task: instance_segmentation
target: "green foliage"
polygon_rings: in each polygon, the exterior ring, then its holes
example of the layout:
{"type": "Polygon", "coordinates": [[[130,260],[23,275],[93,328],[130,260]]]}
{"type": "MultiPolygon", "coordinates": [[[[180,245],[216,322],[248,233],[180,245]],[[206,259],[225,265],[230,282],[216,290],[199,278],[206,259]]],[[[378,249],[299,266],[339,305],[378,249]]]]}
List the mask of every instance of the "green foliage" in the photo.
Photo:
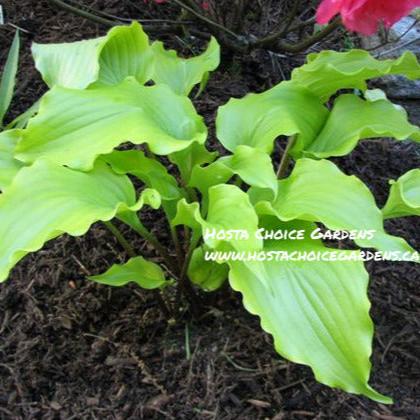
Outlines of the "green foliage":
{"type": "Polygon", "coordinates": [[[101,284],[118,287],[126,285],[128,283],[132,282],[145,289],[152,289],[161,288],[168,284],[163,271],[160,266],[152,262],[145,260],[142,256],[133,257],[124,264],[114,264],[109,270],[102,274],[88,277],[91,280],[101,284]]]}
{"type": "Polygon", "coordinates": [[[66,44],[32,46],[36,65],[50,89],[36,105],[11,125],[16,128],[0,133],[0,281],[7,279],[10,270],[27,254],[41,248],[48,241],[64,233],[76,236],[84,234],[94,222],[105,222],[131,258],[125,263],[116,265],[89,280],[118,287],[132,282],[145,289],[177,288],[191,298],[194,289],[188,282],[208,292],[218,289],[228,278],[230,286],[242,294],[245,308],[260,317],[262,328],[273,336],[276,350],[285,358],[310,366],[319,382],[386,403],[391,401],[368,386],[373,325],[369,316],[368,277],[361,261],[318,261],[239,259],[222,260],[223,253],[253,253],[312,251],[339,251],[345,256],[355,255],[350,251],[325,246],[321,239],[310,238],[310,233],[321,224],[330,229],[346,231],[375,231],[373,237],[357,237],[354,241],[360,247],[417,255],[404,239],[389,235],[384,228],[384,218],[419,215],[420,189],[419,169],[411,171],[392,184],[389,200],[380,212],[368,187],[355,177],[344,174],[333,162],[318,159],[349,154],[360,140],[383,136],[420,141],[420,130],[408,122],[406,113],[379,92],[366,92],[362,99],[353,93],[338,93],[332,105],[330,97],[343,89],[366,90],[368,78],[398,73],[413,79],[420,77],[420,67],[413,55],[406,53],[400,59],[377,61],[365,51],[325,52],[309,56],[309,63],[294,71],[291,81],[282,83],[265,92],[231,100],[217,111],[216,136],[228,152],[225,157],[206,149],[207,129],[188,96],[195,85],[205,86],[209,73],[219,64],[219,46],[213,38],[204,53],[194,58],[180,58],[157,42],[151,44],[139,24],[114,28],[103,38],[66,44]],[[164,210],[177,257],[144,225],[140,211],[144,205],[164,210]],[[140,257],[114,225],[108,223],[114,217],[145,239],[155,250],[158,258],[152,262],[140,257]],[[306,235],[304,240],[275,240],[254,235],[260,228],[302,230],[306,235]],[[290,136],[289,145],[276,172],[271,155],[278,136],[290,136]],[[284,170],[292,158],[295,165],[289,177],[283,178],[284,170]],[[222,253],[214,259],[206,257],[213,250],[222,253]],[[219,236],[222,231],[245,233],[219,236]]]}
{"type": "MultiPolygon", "coordinates": [[[[276,350],[284,357],[295,362],[311,366],[318,381],[331,386],[341,388],[353,393],[362,394],[376,401],[390,403],[391,399],[376,392],[367,383],[370,369],[371,339],[373,332],[373,325],[369,315],[370,305],[367,296],[368,275],[361,262],[339,262],[309,261],[255,262],[230,262],[229,280],[233,289],[242,293],[245,308],[250,312],[260,317],[262,328],[273,336],[276,350]]],[[[292,241],[272,241],[265,244],[265,251],[279,250],[292,252],[298,246],[292,241]]],[[[321,243],[305,241],[298,244],[299,250],[326,250],[321,243]]]]}
{"type": "Polygon", "coordinates": [[[403,75],[412,80],[420,78],[420,65],[412,52],[406,51],[399,59],[377,60],[366,51],[362,50],[353,50],[343,53],[332,51],[324,51],[320,53],[308,54],[308,64],[294,70],[292,74],[292,80],[302,86],[306,87],[325,101],[336,92],[341,89],[353,89],[366,90],[366,81],[377,77],[395,74],[403,75]]]}
{"type": "Polygon", "coordinates": [[[390,194],[385,206],[382,210],[384,218],[391,218],[409,216],[420,216],[420,169],[413,169],[402,176],[396,181],[390,181],[391,187],[390,194]]]}
{"type": "Polygon", "coordinates": [[[4,68],[3,73],[0,78],[0,127],[4,126],[3,125],[3,120],[6,113],[10,105],[11,101],[13,97],[16,77],[18,66],[19,55],[20,41],[19,34],[20,33],[16,32],[13,42],[8,54],[6,62],[4,68]]]}
{"type": "Polygon", "coordinates": [[[36,67],[49,87],[57,86],[80,89],[86,88],[90,86],[117,85],[130,76],[134,78],[141,84],[151,80],[159,84],[167,84],[175,93],[187,95],[195,85],[201,83],[208,73],[216,68],[219,63],[220,48],[216,40],[212,38],[206,51],[201,55],[188,59],[182,59],[178,58],[175,51],[165,50],[161,42],[150,43],[140,24],[134,22],[129,26],[113,27],[106,36],[96,39],[60,44],[33,44],[32,50],[36,67]]]}
{"type": "Polygon", "coordinates": [[[288,178],[278,182],[278,194],[275,200],[271,202],[258,200],[256,193],[253,198],[258,213],[276,215],[281,221],[302,220],[314,222],[321,222],[327,227],[333,230],[343,230],[348,231],[357,230],[361,231],[376,230],[373,239],[356,239],[355,241],[360,247],[374,248],[383,251],[415,252],[403,239],[386,234],[383,227],[383,218],[381,212],[376,206],[374,198],[368,188],[357,177],[344,175],[331,161],[323,160],[299,159],[291,174],[288,178]]]}

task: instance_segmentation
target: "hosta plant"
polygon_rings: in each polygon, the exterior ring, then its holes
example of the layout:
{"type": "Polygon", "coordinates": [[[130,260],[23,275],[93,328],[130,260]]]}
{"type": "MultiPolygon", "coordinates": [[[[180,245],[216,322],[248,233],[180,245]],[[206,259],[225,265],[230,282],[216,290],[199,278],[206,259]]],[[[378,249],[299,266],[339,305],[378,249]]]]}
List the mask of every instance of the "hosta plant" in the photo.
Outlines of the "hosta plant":
{"type": "MultiPolygon", "coordinates": [[[[420,78],[420,65],[409,51],[396,60],[377,61],[365,51],[357,50],[344,53],[326,51],[308,56],[308,63],[294,71],[290,79],[265,92],[231,100],[217,111],[216,137],[228,152],[222,156],[209,150],[207,127],[188,96],[199,94],[219,61],[219,45],[212,39],[204,54],[191,58],[181,58],[158,42],[151,43],[139,24],[115,27],[102,38],[66,44],[32,46],[36,66],[50,89],[40,100],[38,112],[24,125],[0,133],[0,166],[1,170],[0,221],[0,280],[6,280],[11,270],[26,254],[39,250],[48,241],[65,233],[75,236],[83,235],[96,222],[103,222],[126,249],[129,258],[125,264],[115,264],[88,279],[112,286],[123,286],[131,282],[153,291],[166,311],[175,313],[174,299],[165,299],[175,287],[193,303],[197,290],[214,291],[227,280],[232,288],[242,294],[245,309],[260,317],[262,328],[273,336],[276,351],[289,360],[310,366],[319,382],[386,403],[392,401],[368,386],[373,325],[369,315],[368,274],[359,258],[301,260],[219,257],[228,253],[242,255],[336,251],[311,234],[320,224],[335,232],[372,232],[353,237],[358,246],[392,254],[396,258],[418,260],[418,255],[404,239],[390,235],[384,229],[384,219],[420,214],[420,169],[414,169],[393,182],[386,206],[380,211],[368,187],[357,177],[345,174],[327,158],[349,154],[361,139],[384,137],[420,141],[420,129],[409,123],[404,109],[389,102],[382,92],[367,90],[367,79],[399,73],[411,79],[420,78]],[[144,223],[144,211],[162,209],[174,244],[164,244],[144,223]],[[150,243],[158,259],[145,259],[120,232],[123,224],[150,243]],[[261,231],[302,231],[304,239],[290,238],[279,240],[254,233],[261,231]],[[272,157],[275,140],[285,141],[289,139],[279,166],[277,156],[272,157]],[[212,250],[221,252],[217,258],[206,258],[212,250]]],[[[341,256],[362,256],[361,251],[339,250],[341,256]]]]}

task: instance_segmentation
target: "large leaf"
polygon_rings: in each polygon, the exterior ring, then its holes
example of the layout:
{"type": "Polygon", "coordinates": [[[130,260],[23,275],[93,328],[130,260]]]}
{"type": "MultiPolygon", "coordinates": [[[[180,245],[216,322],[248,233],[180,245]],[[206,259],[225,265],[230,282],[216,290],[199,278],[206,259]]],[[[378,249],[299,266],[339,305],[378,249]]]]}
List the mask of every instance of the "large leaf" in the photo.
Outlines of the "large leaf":
{"type": "Polygon", "coordinates": [[[249,185],[264,188],[271,189],[275,196],[277,188],[277,179],[275,174],[270,156],[260,150],[245,146],[238,146],[233,155],[220,158],[215,162],[207,166],[203,167],[198,166],[194,167],[189,185],[198,188],[205,196],[211,186],[224,183],[236,174],[245,182],[249,185]]]}
{"type": "Polygon", "coordinates": [[[99,69],[98,84],[114,85],[118,84],[129,76],[134,77],[139,83],[143,84],[151,78],[154,66],[153,52],[150,47],[148,37],[142,29],[141,25],[137,22],[133,22],[130,26],[120,26],[112,28],[108,33],[106,37],[106,41],[99,57],[99,69]]]}
{"type": "Polygon", "coordinates": [[[100,52],[106,41],[105,37],[80,41],[71,43],[49,44],[32,43],[32,53],[35,63],[36,68],[40,72],[45,83],[50,87],[57,85],[63,87],[83,89],[90,85],[93,82],[97,80],[99,71],[99,58],[100,52]]]}
{"type": "Polygon", "coordinates": [[[12,181],[15,176],[22,167],[24,165],[19,161],[14,158],[13,155],[16,144],[19,138],[19,134],[17,130],[9,130],[0,133],[0,191],[4,191],[4,190],[12,181]]]}
{"type": "Polygon", "coordinates": [[[12,45],[9,51],[2,75],[0,79],[0,128],[3,124],[3,119],[10,105],[11,101],[13,97],[19,58],[19,51],[20,43],[19,34],[17,30],[12,45]]]}
{"type": "Polygon", "coordinates": [[[231,248],[241,251],[246,251],[260,249],[262,245],[262,241],[254,236],[258,228],[258,217],[246,193],[234,185],[228,185],[223,184],[214,186],[209,189],[209,204],[207,214],[205,218],[202,217],[198,203],[187,203],[184,198],[178,204],[178,212],[172,223],[174,227],[181,224],[191,227],[196,234],[201,228],[205,243],[211,248],[218,249],[231,248]],[[218,236],[218,234],[225,235],[227,236],[218,236]]]}
{"type": "Polygon", "coordinates": [[[175,94],[165,85],[147,87],[139,85],[135,80],[127,80],[120,85],[86,90],[80,90],[55,87],[44,96],[37,116],[31,119],[26,129],[22,130],[22,139],[16,149],[16,157],[25,162],[32,162],[42,157],[76,168],[86,170],[90,169],[97,156],[111,152],[113,148],[125,141],[130,141],[137,144],[146,142],[153,153],[166,154],[186,148],[194,142],[204,143],[206,136],[206,128],[201,118],[196,112],[190,100],[175,94]]]}
{"type": "Polygon", "coordinates": [[[354,88],[364,90],[367,88],[366,81],[373,78],[393,74],[398,74],[403,75],[412,80],[420,78],[420,66],[414,54],[407,50],[399,59],[377,60],[365,50],[352,50],[347,52],[324,51],[308,55],[308,63],[294,70],[292,74],[292,80],[302,86],[306,87],[325,101],[338,90],[354,88]]]}
{"type": "Polygon", "coordinates": [[[182,197],[181,192],[174,177],[169,174],[164,165],[154,159],[146,157],[142,151],[136,150],[129,151],[114,151],[110,154],[103,156],[103,160],[110,164],[115,172],[121,174],[130,174],[135,176],[145,183],[145,185],[158,191],[163,200],[176,200],[182,197]]]}
{"type": "Polygon", "coordinates": [[[306,156],[313,156],[319,158],[324,158],[332,156],[342,156],[351,152],[355,147],[360,139],[365,139],[379,137],[392,137],[398,140],[403,140],[410,138],[420,142],[420,129],[408,122],[406,112],[401,108],[396,106],[387,100],[365,101],[354,95],[342,95],[337,99],[331,112],[323,128],[316,138],[308,144],[304,144],[302,139],[298,139],[292,150],[293,156],[298,156],[302,153],[306,156]]]}
{"type": "Polygon", "coordinates": [[[36,67],[49,87],[57,85],[64,87],[82,89],[97,81],[104,84],[118,84],[128,76],[133,76],[141,83],[149,80],[153,69],[152,53],[149,45],[147,36],[137,22],[133,22],[130,26],[121,26],[112,28],[105,37],[69,43],[51,44],[33,44],[32,49],[36,67]]]}
{"type": "Polygon", "coordinates": [[[118,287],[126,285],[128,283],[133,282],[145,289],[155,289],[163,287],[168,283],[162,270],[157,264],[146,260],[143,257],[140,256],[132,258],[124,264],[115,264],[103,274],[87,277],[91,280],[106,285],[118,287]]]}
{"type": "Polygon", "coordinates": [[[328,115],[328,110],[324,107],[319,98],[306,89],[289,82],[283,82],[268,91],[258,94],[250,94],[241,99],[232,99],[225,105],[219,108],[216,124],[217,130],[217,135],[221,142],[229,151],[234,152],[237,146],[246,145],[260,150],[267,153],[272,153],[274,140],[281,135],[289,136],[299,134],[299,141],[307,145],[321,130],[328,115]]]}
{"type": "Polygon", "coordinates": [[[279,181],[277,198],[272,202],[261,200],[256,206],[258,213],[276,215],[282,222],[297,219],[317,222],[321,222],[330,229],[336,230],[357,231],[360,235],[369,231],[375,231],[372,239],[367,235],[354,240],[359,246],[375,248],[381,251],[393,251],[403,253],[413,253],[412,249],[403,239],[389,235],[384,231],[382,213],[376,206],[374,198],[368,188],[357,177],[344,175],[332,162],[325,160],[317,161],[309,159],[299,159],[289,178],[279,181]]]}
{"type": "Polygon", "coordinates": [[[390,181],[391,185],[390,195],[389,196],[385,206],[382,210],[384,218],[391,218],[409,216],[420,216],[420,169],[414,169],[407,172],[396,181],[390,181]]]}
{"type": "Polygon", "coordinates": [[[46,241],[65,233],[75,236],[83,235],[95,221],[108,221],[120,213],[139,210],[144,202],[144,198],[136,202],[134,187],[126,176],[116,175],[105,163],[98,163],[90,173],[83,173],[57,165],[47,161],[40,160],[29,167],[20,169],[12,183],[0,197],[0,235],[2,239],[0,243],[0,281],[5,280],[11,268],[28,253],[40,249],[46,241]]]}
{"type": "Polygon", "coordinates": [[[198,56],[186,59],[178,57],[176,51],[172,50],[165,50],[162,42],[157,41],[152,44],[152,48],[154,55],[155,63],[154,72],[152,79],[158,84],[162,83],[170,86],[173,91],[181,95],[188,95],[195,85],[202,82],[203,78],[207,77],[208,73],[214,70],[218,67],[220,60],[220,47],[216,39],[212,37],[206,51],[198,56]]]}
{"type": "MultiPolygon", "coordinates": [[[[361,262],[347,261],[266,261],[251,261],[245,262],[231,261],[229,279],[232,288],[243,295],[243,304],[248,311],[260,317],[262,328],[273,336],[276,350],[282,356],[294,362],[310,366],[319,382],[353,393],[362,394],[378,402],[389,403],[393,400],[378,393],[368,385],[373,325],[369,315],[370,305],[367,296],[368,275],[361,262]]],[[[264,251],[269,252],[317,251],[322,252],[329,250],[313,241],[271,241],[264,244],[264,251]]]]}

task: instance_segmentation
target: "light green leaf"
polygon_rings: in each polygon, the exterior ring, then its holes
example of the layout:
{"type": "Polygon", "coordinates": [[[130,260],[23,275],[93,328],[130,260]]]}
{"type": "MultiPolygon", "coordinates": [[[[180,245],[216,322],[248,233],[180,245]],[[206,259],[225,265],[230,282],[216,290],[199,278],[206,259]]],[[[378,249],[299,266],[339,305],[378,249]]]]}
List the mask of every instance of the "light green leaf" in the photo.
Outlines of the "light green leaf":
{"type": "Polygon", "coordinates": [[[221,249],[226,247],[233,248],[239,251],[244,251],[260,249],[263,242],[255,237],[255,233],[258,228],[258,217],[246,193],[237,187],[233,185],[220,184],[209,188],[209,202],[207,215],[204,219],[200,213],[199,203],[194,203],[188,204],[185,200],[181,200],[178,204],[178,211],[176,216],[172,222],[173,226],[184,224],[190,227],[198,233],[200,225],[205,243],[210,247],[216,249],[221,249]],[[218,233],[229,235],[231,231],[231,236],[218,237],[218,233]]]}
{"type": "Polygon", "coordinates": [[[111,29],[106,36],[106,40],[99,56],[99,67],[98,84],[113,85],[117,85],[129,76],[133,77],[142,85],[151,78],[154,66],[154,61],[153,52],[149,45],[149,39],[138,22],[134,22],[129,26],[118,26],[111,29]]]}
{"type": "Polygon", "coordinates": [[[171,222],[172,226],[175,227],[180,225],[184,225],[189,227],[193,232],[193,238],[197,239],[201,237],[203,220],[200,211],[200,206],[198,202],[188,203],[184,198],[177,203],[177,211],[175,216],[171,222]]]}
{"type": "Polygon", "coordinates": [[[176,93],[180,95],[188,95],[196,84],[200,83],[208,77],[208,72],[215,70],[218,66],[220,62],[220,47],[216,39],[212,37],[206,51],[198,56],[186,59],[178,57],[176,51],[172,50],[165,50],[162,42],[157,41],[152,44],[152,48],[155,60],[155,66],[152,78],[157,84],[167,84],[176,93]]]}
{"type": "Polygon", "coordinates": [[[11,129],[15,128],[18,129],[26,127],[27,124],[30,119],[38,112],[40,103],[40,100],[38,100],[32,104],[28,109],[18,116],[6,126],[6,129],[11,129]]]}
{"type": "Polygon", "coordinates": [[[365,101],[352,94],[347,94],[339,96],[323,128],[316,138],[308,144],[303,144],[302,139],[298,139],[291,152],[296,158],[300,155],[322,158],[333,156],[342,156],[351,152],[356,146],[359,140],[380,137],[391,137],[401,141],[409,138],[420,142],[420,129],[408,122],[406,111],[386,100],[365,101]]]}
{"type": "Polygon", "coordinates": [[[147,36],[137,22],[133,22],[130,26],[120,26],[112,28],[105,37],[69,43],[51,44],[33,44],[32,49],[36,67],[49,87],[57,86],[80,89],[84,89],[98,80],[100,84],[118,84],[128,76],[134,76],[141,84],[149,80],[153,69],[153,59],[147,36]]]}
{"type": "Polygon", "coordinates": [[[228,266],[225,264],[219,264],[215,262],[204,259],[205,252],[209,248],[202,245],[194,250],[188,269],[188,276],[191,281],[206,291],[214,291],[220,288],[227,278],[228,276],[228,266]]]}
{"type": "Polygon", "coordinates": [[[145,185],[158,191],[163,200],[179,200],[182,196],[181,192],[174,177],[170,175],[164,165],[154,159],[146,157],[142,151],[136,150],[128,151],[115,151],[101,158],[109,164],[117,174],[130,174],[135,176],[145,183],[145,185]]]}
{"type": "Polygon", "coordinates": [[[98,155],[110,153],[112,149],[125,141],[130,141],[137,144],[146,142],[152,152],[162,155],[181,150],[195,142],[204,143],[207,134],[205,125],[188,98],[176,95],[165,85],[147,87],[141,86],[134,80],[127,80],[120,85],[86,90],[78,90],[55,87],[42,98],[38,115],[31,119],[26,129],[22,130],[22,139],[17,146],[15,155],[18,159],[28,163],[44,157],[64,165],[83,170],[89,170],[98,155]]]}
{"type": "Polygon", "coordinates": [[[100,52],[106,41],[106,36],[101,38],[79,41],[71,43],[49,44],[32,43],[32,53],[35,63],[36,68],[41,74],[44,81],[49,87],[58,86],[80,89],[84,89],[92,83],[97,80],[99,71],[99,58],[100,52]]]}
{"type": "Polygon", "coordinates": [[[189,185],[193,187],[197,187],[203,194],[207,195],[208,189],[212,186],[224,183],[236,174],[245,182],[249,185],[272,190],[274,196],[277,191],[277,179],[275,174],[270,156],[260,150],[245,146],[238,146],[233,155],[220,158],[215,162],[207,166],[203,167],[198,166],[194,167],[189,185]]]}
{"type": "Polygon", "coordinates": [[[16,144],[20,136],[18,130],[9,130],[0,133],[0,190],[3,192],[12,181],[15,176],[22,167],[23,163],[15,159],[14,159],[13,155],[16,144]]]}
{"type": "Polygon", "coordinates": [[[390,194],[386,203],[382,211],[385,219],[391,218],[409,216],[420,216],[420,169],[414,169],[407,172],[396,181],[390,181],[391,185],[390,194]]]}
{"type": "Polygon", "coordinates": [[[194,167],[213,162],[219,153],[215,152],[211,152],[207,150],[205,144],[194,142],[188,147],[180,151],[170,154],[169,157],[170,161],[176,165],[180,171],[181,177],[184,181],[185,184],[188,184],[191,176],[192,171],[194,167]]]}
{"type": "MultiPolygon", "coordinates": [[[[243,295],[243,303],[248,312],[260,316],[262,328],[273,336],[276,351],[284,357],[294,362],[310,366],[319,382],[357,394],[361,394],[381,403],[392,403],[391,399],[378,393],[368,385],[373,325],[369,315],[370,304],[367,297],[368,275],[361,262],[349,261],[274,261],[253,262],[231,261],[229,279],[232,288],[243,295]]],[[[311,241],[270,241],[265,244],[264,251],[269,252],[284,251],[290,253],[294,251],[327,251],[328,249],[311,241]]]]}
{"type": "Polygon", "coordinates": [[[325,101],[338,90],[351,88],[363,90],[367,89],[366,81],[373,78],[394,74],[403,75],[412,80],[420,78],[420,65],[412,52],[406,51],[399,59],[377,60],[365,50],[353,50],[346,52],[324,51],[318,53],[308,54],[308,63],[296,69],[292,73],[292,81],[306,87],[325,101]]]}
{"type": "Polygon", "coordinates": [[[33,252],[41,248],[47,241],[65,233],[75,236],[83,235],[95,221],[108,221],[121,212],[138,211],[143,203],[143,198],[136,202],[135,191],[133,186],[127,177],[115,174],[110,168],[103,163],[98,163],[90,173],[83,173],[57,165],[47,161],[39,160],[30,167],[22,168],[15,177],[4,193],[0,195],[0,235],[2,239],[0,243],[0,281],[6,280],[11,268],[28,253],[33,252]]]}
{"type": "Polygon", "coordinates": [[[124,264],[115,264],[108,270],[102,274],[94,276],[89,276],[88,279],[106,285],[118,287],[126,285],[127,283],[134,282],[140,287],[151,290],[163,287],[168,283],[162,270],[157,264],[146,260],[143,257],[139,256],[131,259],[124,264]]]}
{"type": "Polygon", "coordinates": [[[20,44],[19,33],[20,32],[16,31],[11,48],[10,48],[4,68],[3,73],[0,80],[0,128],[3,124],[3,119],[9,107],[13,97],[16,78],[18,68],[19,52],[20,44]]]}
{"type": "Polygon", "coordinates": [[[227,243],[235,249],[239,251],[244,251],[260,249],[262,245],[262,241],[256,238],[254,234],[258,227],[258,217],[246,193],[234,185],[226,185],[223,184],[214,186],[209,189],[209,206],[207,215],[205,222],[202,226],[204,231],[213,231],[218,232],[231,230],[236,231],[244,231],[248,233],[249,239],[238,239],[235,237],[231,240],[222,240],[209,236],[204,235],[204,240],[206,244],[215,249],[223,247],[227,243]]]}
{"type": "Polygon", "coordinates": [[[325,160],[317,161],[309,159],[299,159],[289,178],[279,181],[277,198],[271,203],[267,201],[261,201],[255,207],[260,214],[269,214],[276,215],[281,221],[288,221],[296,219],[321,222],[330,229],[350,231],[375,231],[373,238],[366,237],[354,239],[358,245],[364,247],[375,248],[381,251],[393,251],[403,253],[413,253],[412,249],[403,239],[389,235],[384,231],[382,213],[377,207],[373,196],[367,187],[357,177],[344,175],[332,162],[325,160]]]}
{"type": "Polygon", "coordinates": [[[306,144],[316,137],[323,126],[328,115],[328,110],[324,107],[319,98],[306,89],[290,82],[283,82],[268,91],[258,94],[250,94],[241,99],[232,99],[225,105],[219,108],[216,124],[218,138],[226,149],[233,153],[238,145],[246,145],[270,154],[273,149],[274,140],[281,135],[291,136],[297,134],[300,142],[306,144]]]}

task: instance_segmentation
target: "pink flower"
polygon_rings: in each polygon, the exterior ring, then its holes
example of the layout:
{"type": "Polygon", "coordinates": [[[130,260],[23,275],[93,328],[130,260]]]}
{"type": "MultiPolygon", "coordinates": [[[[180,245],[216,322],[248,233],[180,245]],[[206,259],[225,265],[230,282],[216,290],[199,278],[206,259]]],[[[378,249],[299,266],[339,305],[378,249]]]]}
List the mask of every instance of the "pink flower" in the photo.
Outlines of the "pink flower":
{"type": "Polygon", "coordinates": [[[389,27],[411,12],[416,7],[420,6],[420,0],[323,0],[318,9],[317,14],[317,22],[320,24],[327,24],[335,15],[340,14],[344,25],[349,29],[365,35],[370,35],[377,31],[379,23],[383,22],[386,27],[389,27]]]}

